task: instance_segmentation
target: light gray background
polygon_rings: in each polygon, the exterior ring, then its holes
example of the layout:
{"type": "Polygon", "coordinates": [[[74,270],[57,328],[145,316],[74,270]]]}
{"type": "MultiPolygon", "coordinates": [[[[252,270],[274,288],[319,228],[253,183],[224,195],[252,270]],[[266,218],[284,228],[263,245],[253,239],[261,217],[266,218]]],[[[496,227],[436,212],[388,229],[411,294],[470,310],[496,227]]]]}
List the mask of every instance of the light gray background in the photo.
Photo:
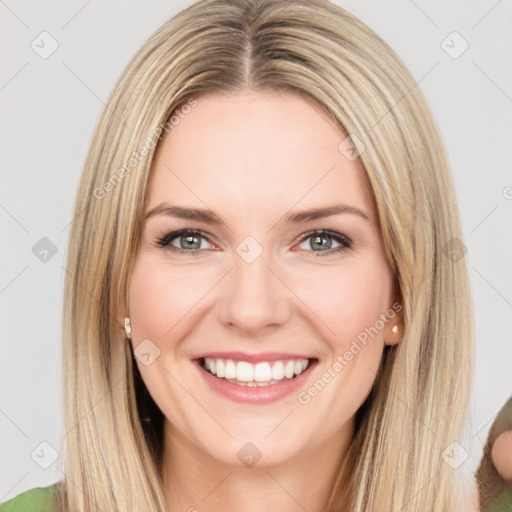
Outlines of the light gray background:
{"type": "MultiPolygon", "coordinates": [[[[1,427],[0,501],[4,501],[31,487],[48,485],[62,478],[55,463],[45,470],[38,465],[50,460],[51,450],[43,441],[57,448],[62,433],[61,368],[61,318],[65,257],[74,196],[92,132],[116,79],[139,46],[165,20],[191,2],[118,0],[106,2],[77,0],[57,2],[0,0],[1,68],[0,87],[1,115],[1,176],[0,215],[2,242],[0,286],[1,316],[1,427]],[[45,236],[56,246],[57,253],[44,264],[32,253],[33,246],[45,236]],[[45,60],[30,45],[41,44],[42,31],[47,31],[58,43],[58,49],[45,60]]],[[[358,16],[385,39],[403,59],[424,91],[441,131],[449,155],[462,217],[476,318],[476,367],[471,413],[463,446],[470,454],[459,470],[469,474],[476,468],[491,421],[512,392],[512,265],[512,177],[511,170],[512,150],[512,0],[488,1],[395,0],[387,1],[338,0],[338,4],[358,16]],[[455,30],[469,43],[469,48],[455,60],[440,45],[455,30]]],[[[456,53],[464,42],[451,35],[446,44],[456,53]]]]}

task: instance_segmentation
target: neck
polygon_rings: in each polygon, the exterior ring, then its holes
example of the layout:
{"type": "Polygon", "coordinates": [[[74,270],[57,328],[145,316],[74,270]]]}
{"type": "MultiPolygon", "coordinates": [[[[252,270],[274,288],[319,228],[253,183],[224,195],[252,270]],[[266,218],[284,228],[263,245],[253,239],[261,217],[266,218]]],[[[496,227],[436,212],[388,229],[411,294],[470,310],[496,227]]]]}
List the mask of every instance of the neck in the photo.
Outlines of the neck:
{"type": "Polygon", "coordinates": [[[320,446],[316,446],[312,449],[305,448],[302,453],[290,460],[270,466],[241,467],[228,465],[212,457],[183,435],[165,419],[164,437],[165,441],[162,471],[165,487],[164,491],[168,512],[201,512],[205,510],[212,512],[229,512],[242,510],[249,512],[273,511],[288,512],[326,512],[331,492],[353,436],[353,423],[346,425],[320,446]]]}

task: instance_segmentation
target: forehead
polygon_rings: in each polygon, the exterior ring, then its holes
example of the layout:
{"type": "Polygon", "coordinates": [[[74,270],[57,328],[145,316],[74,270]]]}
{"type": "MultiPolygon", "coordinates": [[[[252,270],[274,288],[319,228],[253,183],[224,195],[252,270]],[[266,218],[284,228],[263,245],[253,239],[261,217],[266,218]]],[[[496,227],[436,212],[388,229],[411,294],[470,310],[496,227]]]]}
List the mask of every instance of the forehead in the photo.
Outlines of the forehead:
{"type": "Polygon", "coordinates": [[[365,186],[364,171],[357,161],[349,161],[337,147],[347,136],[320,106],[297,94],[285,92],[239,92],[230,94],[210,93],[196,97],[197,105],[188,111],[160,142],[152,164],[148,203],[149,209],[162,202],[180,202],[187,205],[225,210],[231,208],[239,214],[245,215],[290,209],[296,204],[301,207],[312,207],[328,203],[345,202],[371,212],[371,204],[365,186]]]}

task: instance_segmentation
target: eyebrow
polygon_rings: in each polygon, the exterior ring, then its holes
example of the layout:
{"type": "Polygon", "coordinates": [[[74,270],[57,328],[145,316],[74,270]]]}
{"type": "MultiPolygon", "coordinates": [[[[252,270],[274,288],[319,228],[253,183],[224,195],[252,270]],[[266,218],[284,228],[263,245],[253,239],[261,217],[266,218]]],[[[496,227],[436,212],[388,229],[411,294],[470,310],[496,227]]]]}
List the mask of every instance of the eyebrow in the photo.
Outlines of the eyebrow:
{"type": "MultiPolygon", "coordinates": [[[[179,218],[201,221],[213,225],[221,225],[226,226],[221,217],[215,212],[208,209],[188,208],[161,203],[147,212],[144,219],[145,220],[156,215],[162,214],[179,218]]],[[[284,224],[301,224],[318,219],[340,214],[354,214],[370,222],[369,215],[357,208],[348,205],[340,204],[330,206],[319,208],[314,208],[301,211],[288,213],[284,218],[284,224]]]]}

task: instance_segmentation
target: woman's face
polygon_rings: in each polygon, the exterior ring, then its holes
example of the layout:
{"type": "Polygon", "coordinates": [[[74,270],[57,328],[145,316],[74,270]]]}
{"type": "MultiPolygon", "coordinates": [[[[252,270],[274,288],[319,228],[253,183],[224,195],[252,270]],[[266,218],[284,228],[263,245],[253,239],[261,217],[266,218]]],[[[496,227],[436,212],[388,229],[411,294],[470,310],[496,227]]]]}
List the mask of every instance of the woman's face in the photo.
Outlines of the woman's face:
{"type": "Polygon", "coordinates": [[[362,172],[342,132],[318,106],[293,93],[245,92],[228,95],[210,93],[197,97],[197,102],[161,141],[154,159],[142,239],[129,286],[129,312],[133,345],[141,375],[151,395],[166,417],[165,434],[181,439],[199,453],[231,465],[275,465],[325,448],[332,449],[352,437],[354,416],[373,386],[385,343],[396,343],[397,309],[393,294],[392,281],[370,198],[365,189],[362,172]]]}

